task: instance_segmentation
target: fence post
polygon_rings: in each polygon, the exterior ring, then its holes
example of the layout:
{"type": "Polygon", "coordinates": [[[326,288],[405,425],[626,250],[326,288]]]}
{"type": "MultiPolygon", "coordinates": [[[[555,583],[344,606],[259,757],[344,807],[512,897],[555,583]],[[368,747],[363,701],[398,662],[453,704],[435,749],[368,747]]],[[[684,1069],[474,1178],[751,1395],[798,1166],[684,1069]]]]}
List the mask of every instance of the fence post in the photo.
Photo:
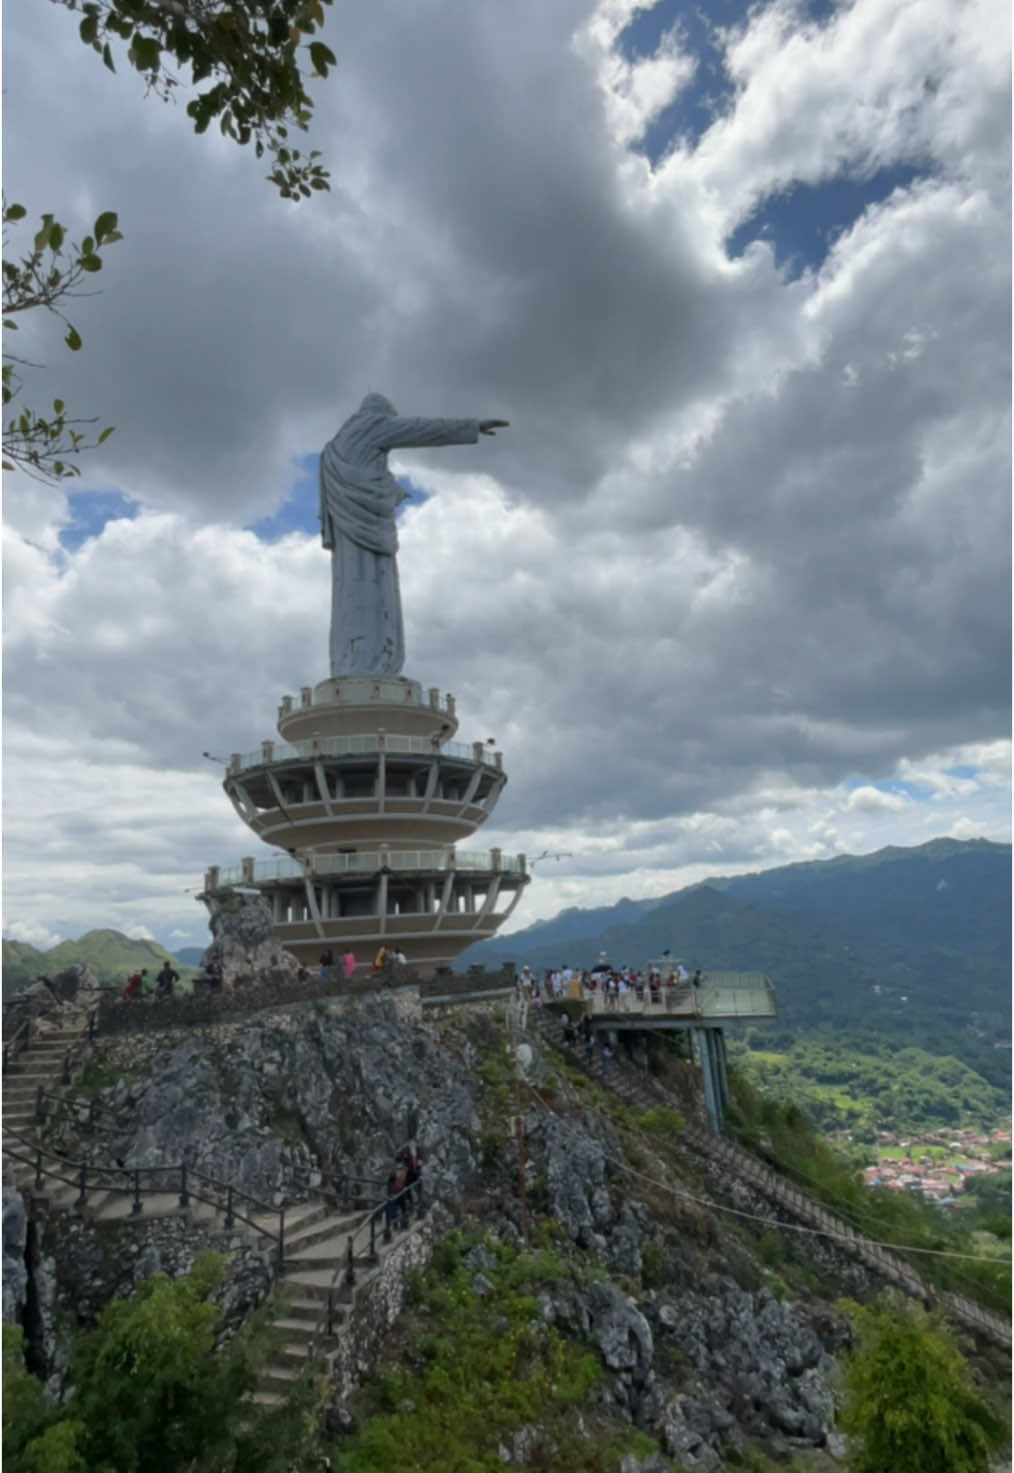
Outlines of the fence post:
{"type": "Polygon", "coordinates": [[[353,1237],[349,1234],[347,1245],[347,1262],[345,1278],[345,1283],[349,1286],[355,1285],[355,1273],[353,1247],[353,1237]]]}
{"type": "Polygon", "coordinates": [[[140,1191],[140,1169],[136,1168],[133,1173],[134,1181],[134,1200],[131,1207],[131,1216],[141,1215],[142,1210],[141,1198],[140,1191]]]}
{"type": "Polygon", "coordinates": [[[75,1205],[79,1207],[85,1206],[87,1202],[87,1163],[82,1162],[80,1173],[80,1183],[79,1196],[75,1205]]]}
{"type": "Polygon", "coordinates": [[[38,1191],[41,1187],[43,1176],[43,1156],[41,1147],[37,1147],[36,1152],[35,1186],[38,1191]]]}
{"type": "Polygon", "coordinates": [[[369,1262],[375,1265],[378,1261],[378,1255],[376,1249],[376,1215],[375,1213],[370,1216],[370,1233],[369,1262]]]}
{"type": "Polygon", "coordinates": [[[285,1208],[283,1204],[279,1211],[279,1227],[277,1257],[277,1269],[279,1273],[283,1272],[285,1261],[285,1208]]]}
{"type": "Polygon", "coordinates": [[[234,1224],[233,1201],[233,1187],[231,1183],[227,1186],[226,1213],[224,1221],[224,1225],[226,1229],[231,1229],[234,1224]]]}
{"type": "Polygon", "coordinates": [[[329,1289],[328,1293],[327,1310],[326,1333],[329,1338],[334,1335],[335,1309],[334,1292],[329,1289]]]}
{"type": "Polygon", "coordinates": [[[181,1175],[179,1202],[180,1207],[187,1207],[189,1203],[188,1181],[187,1174],[187,1164],[185,1160],[181,1163],[180,1171],[181,1175]]]}
{"type": "Polygon", "coordinates": [[[392,1240],[391,1223],[392,1213],[389,1202],[384,1209],[384,1225],[382,1239],[385,1245],[390,1244],[392,1240]]]}
{"type": "Polygon", "coordinates": [[[36,1123],[41,1123],[44,1118],[45,1110],[45,1093],[43,1085],[40,1084],[37,1088],[36,1095],[35,1117],[36,1123]]]}

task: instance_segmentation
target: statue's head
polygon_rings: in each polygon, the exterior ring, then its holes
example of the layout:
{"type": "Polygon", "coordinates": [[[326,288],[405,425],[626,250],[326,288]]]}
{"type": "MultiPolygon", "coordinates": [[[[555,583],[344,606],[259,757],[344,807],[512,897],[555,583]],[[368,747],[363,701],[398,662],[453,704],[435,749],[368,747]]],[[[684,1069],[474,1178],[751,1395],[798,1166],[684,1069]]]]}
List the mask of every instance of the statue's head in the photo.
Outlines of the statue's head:
{"type": "Polygon", "coordinates": [[[397,415],[397,411],[390,401],[381,394],[369,393],[364,398],[360,406],[360,413],[389,416],[393,417],[397,415]]]}

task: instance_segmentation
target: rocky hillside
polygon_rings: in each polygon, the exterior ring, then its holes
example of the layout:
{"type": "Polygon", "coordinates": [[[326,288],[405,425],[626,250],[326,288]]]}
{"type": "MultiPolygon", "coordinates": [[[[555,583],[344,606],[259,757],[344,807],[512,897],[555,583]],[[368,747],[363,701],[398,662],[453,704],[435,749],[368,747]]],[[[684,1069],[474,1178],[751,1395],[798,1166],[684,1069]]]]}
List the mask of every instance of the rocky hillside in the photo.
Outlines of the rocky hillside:
{"type": "MultiPolygon", "coordinates": [[[[683,1111],[633,1109],[529,1031],[518,1055],[525,1077],[514,1081],[514,1052],[502,1014],[454,1009],[423,1016],[409,992],[393,1000],[367,999],[336,1013],[320,1006],[197,1030],[145,1031],[99,1042],[78,1091],[97,1103],[90,1116],[69,1106],[50,1121],[50,1142],[70,1158],[119,1163],[125,1171],[187,1162],[270,1203],[306,1199],[321,1181],[384,1177],[397,1150],[411,1139],[422,1158],[426,1198],[432,1205],[433,1262],[354,1393],[333,1407],[329,1423],[353,1469],[466,1466],[450,1457],[454,1437],[466,1440],[473,1465],[657,1473],[739,1466],[763,1454],[807,1468],[834,1467],[845,1446],[835,1427],[835,1361],[850,1338],[839,1297],[869,1298],[884,1285],[829,1242],[781,1230],[771,1206],[736,1182],[718,1180],[681,1140],[683,1124],[700,1108],[694,1068],[657,1044],[653,1066],[682,1097],[683,1111]],[[465,1349],[486,1387],[434,1412],[465,1349]],[[449,1461],[408,1462],[434,1435],[436,1415],[449,1461]],[[385,1436],[402,1449],[402,1461],[377,1461],[385,1436]]],[[[171,1239],[134,1222],[126,1273],[107,1230],[105,1253],[60,1214],[39,1209],[29,1224],[5,1192],[5,1306],[31,1330],[36,1357],[58,1391],[71,1326],[155,1271],[183,1272],[201,1244],[190,1228],[171,1239]],[[16,1273],[28,1239],[34,1242],[27,1283],[16,1273]]],[[[245,1247],[229,1289],[233,1314],[264,1297],[271,1278],[245,1247]]]]}

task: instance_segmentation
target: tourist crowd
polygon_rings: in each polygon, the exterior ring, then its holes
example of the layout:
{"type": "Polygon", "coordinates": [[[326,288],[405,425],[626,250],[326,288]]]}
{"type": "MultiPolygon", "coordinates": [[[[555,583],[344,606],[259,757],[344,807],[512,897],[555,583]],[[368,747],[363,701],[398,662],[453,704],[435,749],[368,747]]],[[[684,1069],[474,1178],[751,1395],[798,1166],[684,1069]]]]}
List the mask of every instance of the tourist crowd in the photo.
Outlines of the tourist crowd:
{"type": "Polygon", "coordinates": [[[631,994],[643,1002],[646,997],[655,1002],[660,1001],[663,988],[691,988],[700,985],[705,978],[699,968],[693,975],[679,962],[650,963],[639,972],[629,967],[615,968],[602,962],[590,969],[576,970],[566,966],[556,969],[547,969],[540,978],[527,964],[517,976],[515,984],[518,994],[537,1005],[543,1001],[570,999],[585,1000],[601,996],[608,1006],[631,994]]]}

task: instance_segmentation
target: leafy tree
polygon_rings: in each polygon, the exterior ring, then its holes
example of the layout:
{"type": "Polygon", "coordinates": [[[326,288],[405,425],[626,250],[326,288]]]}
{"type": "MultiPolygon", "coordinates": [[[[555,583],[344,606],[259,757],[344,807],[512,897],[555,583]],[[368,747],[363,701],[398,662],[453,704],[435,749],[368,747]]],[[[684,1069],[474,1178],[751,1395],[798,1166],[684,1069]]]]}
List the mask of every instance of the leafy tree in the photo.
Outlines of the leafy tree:
{"type": "MultiPolygon", "coordinates": [[[[75,353],[83,345],[80,333],[65,313],[66,299],[81,295],[80,284],[103,267],[98,249],[120,241],[115,212],[105,212],[96,219],[92,232],[79,243],[68,242],[66,228],[46,213],[28,251],[16,260],[7,251],[10,227],[26,218],[24,206],[3,201],[3,327],[8,333],[18,330],[17,316],[41,307],[58,318],[66,328],[64,342],[75,353]]],[[[90,422],[69,418],[63,399],[54,399],[52,409],[43,414],[24,406],[5,420],[3,434],[3,469],[20,468],[36,479],[56,481],[80,474],[78,466],[65,458],[101,444],[114,432],[110,426],[100,432],[92,443],[79,425],[90,422]]],[[[2,370],[2,400],[5,412],[16,402],[22,387],[21,368],[34,366],[6,352],[2,370]]]]}
{"type": "Polygon", "coordinates": [[[306,90],[300,54],[305,51],[312,75],[326,77],[337,58],[322,41],[309,39],[324,25],[325,10],[334,0],[52,0],[82,14],[79,38],[99,55],[110,70],[115,70],[114,45],[144,77],[155,94],[167,100],[181,81],[172,68],[183,67],[196,87],[208,82],[186,108],[199,134],[217,119],[221,132],[243,146],[252,142],[258,158],[267,152],[274,162],[269,178],[285,198],[296,200],[330,186],[316,150],[304,157],[289,141],[290,127],[306,131],[312,114],[312,102],[306,90]]]}
{"type": "MultiPolygon", "coordinates": [[[[317,149],[304,154],[291,143],[290,131],[308,129],[313,105],[306,89],[307,75],[326,77],[337,58],[316,35],[333,0],[52,0],[81,15],[79,37],[114,72],[117,51],[146,78],[151,93],[168,100],[183,80],[198,90],[185,109],[200,134],[216,120],[222,133],[242,146],[252,144],[258,158],[267,154],[272,165],[268,177],[283,197],[296,202],[330,186],[317,149]]],[[[65,315],[65,305],[86,275],[102,269],[98,248],[120,240],[115,213],[105,211],[79,245],[68,243],[66,229],[50,214],[44,214],[28,248],[18,258],[8,251],[10,227],[26,219],[24,206],[4,203],[3,319],[7,333],[17,329],[17,315],[39,307],[59,317],[67,329],[64,341],[73,352],[81,347],[81,335],[65,315]]],[[[20,469],[37,479],[54,483],[81,473],[73,457],[102,443],[114,431],[106,427],[93,440],[87,427],[96,421],[72,418],[58,397],[44,413],[18,403],[23,384],[21,370],[36,366],[5,352],[2,372],[4,469],[20,469]]]]}
{"type": "Polygon", "coordinates": [[[852,1440],[850,1473],[988,1473],[991,1456],[1005,1444],[1008,1428],[977,1391],[967,1366],[946,1328],[921,1308],[898,1296],[890,1295],[872,1307],[851,1306],[857,1345],[844,1370],[844,1405],[839,1424],[852,1440]]]}
{"type": "Polygon", "coordinates": [[[201,1256],[190,1274],[173,1282],[161,1274],[144,1283],[131,1299],[109,1302],[94,1329],[81,1336],[72,1354],[68,1378],[74,1392],[64,1411],[46,1404],[40,1384],[25,1370],[19,1332],[4,1336],[3,1451],[12,1473],[178,1473],[235,1473],[288,1473],[315,1444],[316,1431],[310,1409],[314,1390],[309,1382],[297,1384],[289,1404],[265,1412],[245,1399],[256,1383],[265,1348],[263,1330],[255,1325],[218,1347],[221,1309],[212,1296],[221,1282],[222,1261],[216,1254],[201,1256]]]}

